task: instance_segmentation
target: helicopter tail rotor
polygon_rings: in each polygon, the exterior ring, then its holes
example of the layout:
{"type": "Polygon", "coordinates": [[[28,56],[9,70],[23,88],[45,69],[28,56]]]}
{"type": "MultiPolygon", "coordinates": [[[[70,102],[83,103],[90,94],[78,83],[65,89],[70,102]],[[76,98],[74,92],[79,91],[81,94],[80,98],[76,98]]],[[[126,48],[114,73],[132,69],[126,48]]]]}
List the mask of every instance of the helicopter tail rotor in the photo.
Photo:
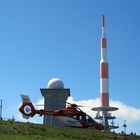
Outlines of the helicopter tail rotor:
{"type": "Polygon", "coordinates": [[[22,100],[22,104],[19,109],[19,110],[22,114],[22,117],[26,119],[30,119],[29,118],[34,116],[35,114],[35,109],[28,95],[21,95],[22,100]]]}

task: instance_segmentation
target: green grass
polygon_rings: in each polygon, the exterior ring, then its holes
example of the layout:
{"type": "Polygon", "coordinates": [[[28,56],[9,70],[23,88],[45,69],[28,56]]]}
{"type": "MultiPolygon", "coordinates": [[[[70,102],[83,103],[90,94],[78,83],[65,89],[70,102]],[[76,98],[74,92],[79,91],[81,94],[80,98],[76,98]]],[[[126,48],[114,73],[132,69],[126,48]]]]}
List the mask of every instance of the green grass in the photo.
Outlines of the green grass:
{"type": "Polygon", "coordinates": [[[90,129],[81,129],[75,128],[53,127],[45,125],[29,123],[14,122],[6,121],[0,121],[0,140],[116,140],[140,140],[140,137],[136,136],[138,137],[127,136],[127,138],[124,136],[107,132],[103,132],[97,131],[90,129]]]}

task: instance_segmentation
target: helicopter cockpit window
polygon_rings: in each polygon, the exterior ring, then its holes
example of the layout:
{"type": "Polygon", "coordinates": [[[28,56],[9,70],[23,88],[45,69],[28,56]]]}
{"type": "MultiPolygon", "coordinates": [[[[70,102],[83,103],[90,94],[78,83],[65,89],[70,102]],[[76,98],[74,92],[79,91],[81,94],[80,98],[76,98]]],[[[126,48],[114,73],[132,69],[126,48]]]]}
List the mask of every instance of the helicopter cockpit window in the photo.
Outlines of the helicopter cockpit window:
{"type": "Polygon", "coordinates": [[[88,122],[92,122],[92,118],[88,116],[86,116],[88,122]]]}
{"type": "Polygon", "coordinates": [[[80,116],[79,115],[79,120],[84,121],[86,121],[86,116],[84,115],[80,116]]]}
{"type": "Polygon", "coordinates": [[[88,118],[87,121],[93,124],[95,124],[94,118],[93,120],[90,116],[85,116],[88,118]]]}
{"type": "Polygon", "coordinates": [[[82,117],[83,122],[84,121],[86,121],[86,116],[84,114],[82,117]]]}
{"type": "Polygon", "coordinates": [[[86,116],[86,120],[89,121],[89,116],[86,116]]]}
{"type": "Polygon", "coordinates": [[[73,115],[73,118],[77,120],[79,120],[79,117],[81,116],[77,115],[73,115]]]}
{"type": "Polygon", "coordinates": [[[79,115],[77,115],[77,120],[79,120],[79,115]]]}

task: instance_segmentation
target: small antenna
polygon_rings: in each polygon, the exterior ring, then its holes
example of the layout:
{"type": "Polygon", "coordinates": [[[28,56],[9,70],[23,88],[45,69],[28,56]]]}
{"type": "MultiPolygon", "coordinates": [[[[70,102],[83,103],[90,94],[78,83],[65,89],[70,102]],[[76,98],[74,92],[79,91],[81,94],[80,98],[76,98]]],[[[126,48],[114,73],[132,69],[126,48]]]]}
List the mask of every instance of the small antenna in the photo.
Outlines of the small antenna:
{"type": "Polygon", "coordinates": [[[125,120],[123,125],[124,129],[124,133],[126,134],[126,128],[127,126],[126,121],[128,120],[125,120]]]}
{"type": "Polygon", "coordinates": [[[105,17],[106,16],[102,15],[102,27],[106,26],[105,25],[105,17]]]}
{"type": "Polygon", "coordinates": [[[105,23],[105,17],[106,16],[102,15],[102,37],[105,37],[105,29],[104,31],[105,23]]]}
{"type": "Polygon", "coordinates": [[[0,120],[2,120],[2,106],[3,108],[2,103],[2,99],[0,99],[0,120]]]}

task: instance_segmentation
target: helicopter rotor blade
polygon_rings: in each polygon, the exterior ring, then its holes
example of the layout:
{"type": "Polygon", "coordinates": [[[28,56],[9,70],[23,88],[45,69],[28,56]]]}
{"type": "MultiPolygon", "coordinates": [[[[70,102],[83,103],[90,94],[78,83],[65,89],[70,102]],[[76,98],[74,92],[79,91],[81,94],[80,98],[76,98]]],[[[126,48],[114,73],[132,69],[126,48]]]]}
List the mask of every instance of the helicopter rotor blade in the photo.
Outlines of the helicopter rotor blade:
{"type": "MultiPolygon", "coordinates": [[[[65,105],[59,104],[53,104],[55,105],[51,104],[48,106],[52,106],[56,105],[60,106],[64,106],[65,105]]],[[[44,104],[37,104],[34,106],[44,106],[44,104]]]]}
{"type": "Polygon", "coordinates": [[[37,104],[34,106],[44,106],[44,104],[37,104]]]}
{"type": "Polygon", "coordinates": [[[68,105],[74,104],[72,103],[66,102],[66,104],[70,104],[68,105]]]}
{"type": "MultiPolygon", "coordinates": [[[[91,108],[93,107],[80,105],[79,104],[66,102],[66,104],[70,105],[74,107],[86,107],[91,108]]],[[[36,104],[36,106],[44,106],[44,104],[36,104]]],[[[58,105],[61,106],[65,106],[63,105],[58,105]]],[[[49,105],[52,106],[54,105],[49,105]]]]}
{"type": "Polygon", "coordinates": [[[86,107],[82,105],[80,105],[73,103],[65,102],[68,104],[74,107],[86,107]]]}

